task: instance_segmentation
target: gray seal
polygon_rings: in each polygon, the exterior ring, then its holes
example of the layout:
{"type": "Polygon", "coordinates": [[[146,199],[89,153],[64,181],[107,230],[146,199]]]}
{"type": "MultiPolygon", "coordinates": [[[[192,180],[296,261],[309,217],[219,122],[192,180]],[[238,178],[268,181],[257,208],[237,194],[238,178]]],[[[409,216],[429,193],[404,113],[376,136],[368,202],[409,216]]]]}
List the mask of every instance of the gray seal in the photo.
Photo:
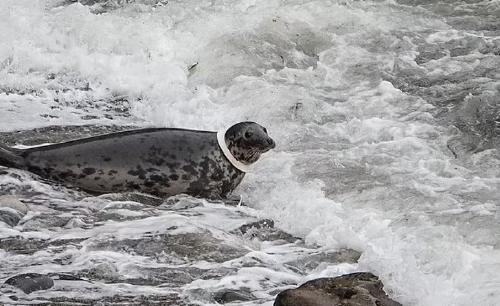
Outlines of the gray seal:
{"type": "Polygon", "coordinates": [[[230,127],[223,135],[223,141],[219,144],[216,132],[170,128],[151,128],[120,132],[61,143],[25,149],[17,149],[0,146],[0,165],[27,170],[49,180],[60,182],[96,194],[137,191],[163,197],[184,193],[194,196],[212,198],[225,198],[239,185],[245,174],[243,167],[253,164],[266,152],[275,147],[275,142],[269,137],[265,128],[254,122],[241,122],[230,127]]]}

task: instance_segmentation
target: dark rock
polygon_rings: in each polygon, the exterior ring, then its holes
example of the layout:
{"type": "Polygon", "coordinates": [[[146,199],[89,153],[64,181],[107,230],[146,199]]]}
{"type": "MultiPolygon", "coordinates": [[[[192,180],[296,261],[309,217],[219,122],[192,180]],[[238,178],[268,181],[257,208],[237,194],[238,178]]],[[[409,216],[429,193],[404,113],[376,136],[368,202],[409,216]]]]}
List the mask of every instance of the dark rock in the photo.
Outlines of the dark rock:
{"type": "Polygon", "coordinates": [[[13,236],[9,237],[0,239],[0,249],[17,254],[21,254],[30,255],[42,250],[47,250],[49,247],[52,252],[56,253],[64,251],[64,248],[70,245],[74,246],[79,249],[83,246],[79,244],[86,239],[82,238],[68,239],[48,240],[32,238],[26,238],[19,236],[13,236]]]}
{"type": "Polygon", "coordinates": [[[263,219],[253,223],[245,224],[239,227],[239,231],[243,234],[246,234],[249,230],[254,229],[269,229],[274,228],[274,221],[270,219],[263,219]]]}
{"type": "Polygon", "coordinates": [[[0,239],[0,248],[8,252],[11,252],[19,254],[32,254],[36,252],[44,249],[47,245],[47,241],[38,239],[31,238],[15,237],[10,237],[6,238],[0,239]]]}
{"type": "Polygon", "coordinates": [[[80,278],[80,277],[69,274],[57,273],[49,273],[48,276],[49,276],[54,280],[74,281],[87,281],[84,279],[80,278]]]}
{"type": "Polygon", "coordinates": [[[34,273],[29,273],[27,274],[23,274],[12,277],[5,281],[5,285],[6,284],[16,287],[20,289],[27,294],[35,291],[42,290],[46,290],[54,286],[54,281],[49,277],[45,275],[34,273]]]}
{"type": "Polygon", "coordinates": [[[244,288],[237,289],[239,290],[224,289],[215,293],[214,298],[216,302],[222,304],[229,303],[237,301],[247,301],[256,300],[256,297],[252,294],[250,293],[248,289],[244,288]]]}
{"type": "Polygon", "coordinates": [[[102,280],[110,282],[116,282],[119,280],[120,276],[117,269],[115,265],[111,263],[101,263],[94,266],[89,270],[86,272],[88,278],[94,280],[102,280]]]}
{"type": "Polygon", "coordinates": [[[81,245],[79,245],[81,242],[86,240],[88,238],[70,238],[68,239],[62,239],[52,240],[48,243],[52,246],[66,246],[70,245],[75,246],[79,248],[81,248],[81,245]]]}
{"type": "Polygon", "coordinates": [[[21,223],[23,230],[28,231],[37,231],[44,228],[59,228],[64,226],[68,223],[71,218],[69,217],[62,217],[52,214],[40,214],[29,219],[21,223]]]}
{"type": "Polygon", "coordinates": [[[10,226],[16,226],[20,220],[21,218],[21,216],[17,213],[13,211],[9,210],[0,210],[0,222],[3,222],[10,226]]]}
{"type": "Polygon", "coordinates": [[[262,241],[270,241],[283,240],[291,243],[295,242],[300,239],[283,231],[279,229],[274,227],[274,221],[269,219],[265,219],[254,222],[240,226],[238,229],[231,231],[235,234],[239,234],[251,239],[256,238],[262,241]]]}
{"type": "Polygon", "coordinates": [[[333,278],[322,278],[310,281],[295,289],[286,290],[278,294],[273,306],[401,306],[401,304],[390,299],[384,291],[382,282],[375,275],[365,272],[348,274],[333,278]]]}

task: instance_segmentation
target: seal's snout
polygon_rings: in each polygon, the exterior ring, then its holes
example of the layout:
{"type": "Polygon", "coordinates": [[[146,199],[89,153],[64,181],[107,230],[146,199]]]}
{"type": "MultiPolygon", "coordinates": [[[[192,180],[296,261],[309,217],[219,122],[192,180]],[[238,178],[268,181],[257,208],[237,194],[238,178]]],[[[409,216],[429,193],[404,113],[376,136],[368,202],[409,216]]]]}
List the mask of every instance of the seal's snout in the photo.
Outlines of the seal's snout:
{"type": "Polygon", "coordinates": [[[268,136],[266,134],[266,137],[261,141],[259,146],[258,147],[260,152],[263,153],[275,148],[276,146],[276,144],[274,140],[268,136]]]}
{"type": "Polygon", "coordinates": [[[270,149],[274,149],[276,146],[276,144],[273,139],[269,138],[268,137],[267,141],[270,149]]]}

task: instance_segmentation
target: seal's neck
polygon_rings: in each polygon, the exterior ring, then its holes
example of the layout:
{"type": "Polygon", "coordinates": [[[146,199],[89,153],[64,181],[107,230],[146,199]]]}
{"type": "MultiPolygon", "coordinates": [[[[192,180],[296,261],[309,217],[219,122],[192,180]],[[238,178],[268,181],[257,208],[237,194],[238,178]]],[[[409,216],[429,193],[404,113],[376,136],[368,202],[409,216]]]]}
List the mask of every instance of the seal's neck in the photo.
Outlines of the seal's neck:
{"type": "Polygon", "coordinates": [[[226,144],[230,152],[235,158],[235,159],[244,164],[247,165],[253,164],[255,162],[259,159],[261,154],[258,152],[249,148],[247,149],[243,148],[239,145],[237,140],[228,140],[226,137],[226,144]]]}
{"type": "Polygon", "coordinates": [[[222,152],[229,162],[236,168],[244,173],[249,171],[249,169],[247,165],[237,160],[233,154],[229,149],[227,144],[225,134],[227,133],[222,132],[218,132],[217,135],[217,141],[222,152]]]}

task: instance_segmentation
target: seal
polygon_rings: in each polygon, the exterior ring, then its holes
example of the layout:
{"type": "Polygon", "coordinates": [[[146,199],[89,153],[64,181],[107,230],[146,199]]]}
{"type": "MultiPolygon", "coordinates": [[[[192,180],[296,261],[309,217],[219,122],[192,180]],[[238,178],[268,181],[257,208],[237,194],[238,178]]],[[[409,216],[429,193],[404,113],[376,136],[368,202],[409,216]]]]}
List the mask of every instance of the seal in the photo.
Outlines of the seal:
{"type": "Polygon", "coordinates": [[[0,165],[27,170],[44,178],[78,188],[91,193],[97,194],[136,191],[164,197],[183,193],[198,197],[217,198],[225,198],[240,184],[249,166],[256,162],[262,154],[275,147],[275,142],[269,137],[265,128],[254,122],[239,122],[222,133],[172,128],[151,128],[120,132],[27,149],[18,149],[0,146],[0,165]]]}

